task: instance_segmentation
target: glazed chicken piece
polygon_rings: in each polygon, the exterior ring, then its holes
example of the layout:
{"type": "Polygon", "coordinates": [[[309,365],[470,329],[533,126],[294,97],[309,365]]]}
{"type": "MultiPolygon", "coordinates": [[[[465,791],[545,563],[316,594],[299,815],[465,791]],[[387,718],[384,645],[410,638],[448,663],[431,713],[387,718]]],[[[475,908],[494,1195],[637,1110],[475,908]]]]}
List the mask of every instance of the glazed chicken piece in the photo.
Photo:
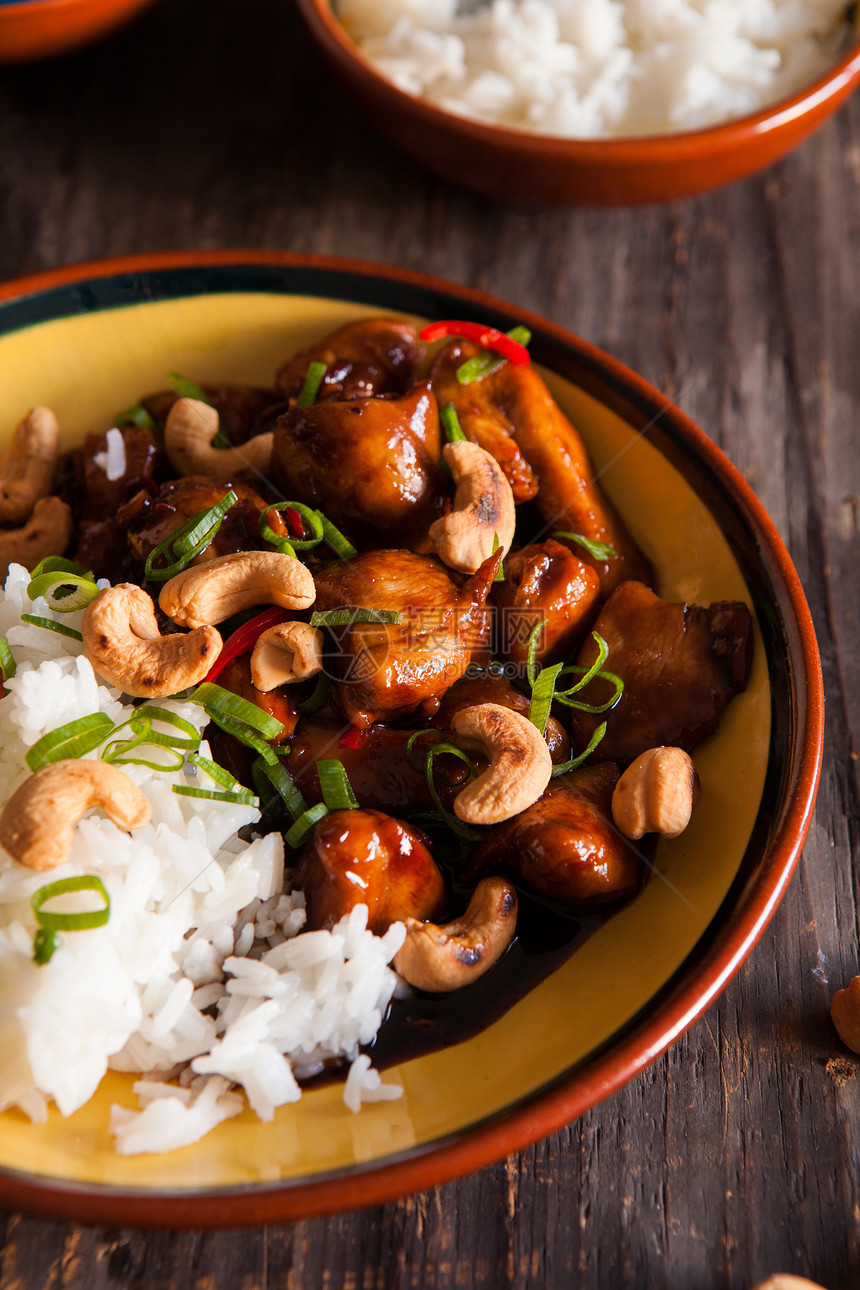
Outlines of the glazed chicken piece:
{"type": "Polygon", "coordinates": [[[600,592],[599,578],[594,569],[579,559],[565,546],[552,540],[525,547],[505,560],[505,582],[494,586],[493,599],[498,608],[496,619],[497,654],[515,663],[526,664],[531,631],[542,621],[546,624],[538,638],[536,658],[540,664],[559,661],[569,654],[582,636],[597,606],[600,592]]]}
{"type": "MultiPolygon", "coordinates": [[[[284,404],[277,391],[241,385],[212,386],[201,385],[208,400],[219,414],[219,428],[233,446],[240,446],[259,434],[272,430],[277,417],[284,409],[284,404]]],[[[172,406],[180,396],[172,388],[144,397],[142,404],[156,423],[163,427],[172,406]]]]}
{"type": "Polygon", "coordinates": [[[119,431],[122,436],[124,463],[117,479],[109,479],[107,472],[107,431],[87,435],[81,450],[74,454],[72,467],[73,499],[76,514],[78,544],[74,559],[97,576],[115,579],[126,553],[125,531],[117,519],[117,512],[135,494],[151,495],[157,491],[156,477],[161,465],[161,455],[151,431],[133,426],[124,426],[119,431]]]}
{"type": "Polygon", "coordinates": [[[217,684],[258,707],[282,723],[284,727],[282,732],[269,741],[274,747],[289,741],[300,719],[297,704],[290,692],[290,687],[285,686],[264,693],[254,686],[250,672],[250,652],[231,661],[217,677],[217,684]]]}
{"type": "Polygon", "coordinates": [[[490,615],[484,607],[499,560],[498,554],[486,561],[475,575],[461,584],[437,559],[402,550],[370,551],[347,562],[339,562],[316,574],[317,610],[357,607],[398,611],[403,615],[400,624],[357,623],[335,630],[339,657],[336,661],[338,679],[331,691],[342,712],[354,725],[366,729],[374,720],[403,718],[428,701],[430,712],[438,708],[438,699],[463,675],[475,652],[484,649],[489,641],[490,615]]]}
{"type": "Polygon", "coordinates": [[[423,551],[430,550],[429,527],[445,512],[447,491],[438,463],[441,451],[438,406],[428,385],[417,385],[403,396],[353,399],[318,403],[310,407],[293,407],[280,419],[275,434],[271,466],[274,483],[284,495],[322,510],[334,523],[343,528],[355,545],[365,548],[384,545],[406,546],[423,551]]]}
{"type": "Polygon", "coordinates": [[[294,870],[295,884],[305,892],[307,904],[307,930],[330,929],[358,903],[368,904],[368,930],[381,936],[393,922],[410,917],[434,921],[444,912],[447,899],[444,879],[429,850],[429,841],[422,832],[380,811],[360,809],[331,811],[315,827],[312,840],[304,849],[294,870]]]}
{"type": "Polygon", "coordinates": [[[316,401],[360,398],[389,393],[403,393],[411,386],[426,349],[412,326],[396,318],[366,318],[346,325],[287,360],[277,372],[275,381],[282,398],[295,399],[300,392],[311,361],[323,361],[327,368],[316,401]]]}
{"type": "Polygon", "coordinates": [[[518,501],[536,495],[536,504],[547,529],[570,531],[614,548],[616,554],[603,561],[584,556],[600,576],[601,595],[605,598],[618,584],[629,578],[651,583],[651,570],[623,523],[598,486],[582,438],[563,414],[533,364],[503,364],[488,376],[461,386],[456,378],[456,368],[467,359],[485,351],[472,344],[457,342],[439,352],[431,369],[431,379],[441,407],[453,402],[466,435],[496,455],[511,484],[518,501]],[[538,487],[523,491],[521,461],[527,464],[538,487]]]}
{"type": "MultiPolygon", "coordinates": [[[[602,715],[573,711],[570,723],[575,748],[584,748],[599,722],[607,720],[607,731],[594,756],[602,760],[627,761],[656,746],[678,746],[688,751],[716,729],[721,713],[731,698],[746,687],[752,660],[752,621],[748,608],[742,602],[718,602],[707,607],[663,601],[639,582],[628,582],[619,587],[606,603],[593,627],[610,647],[604,668],[618,675],[625,682],[621,699],[611,711],[602,715]]],[[[596,677],[582,698],[596,705],[610,696],[611,688],[596,677]]],[[[597,657],[597,645],[590,637],[582,646],[577,662],[589,667],[597,657]]]]}
{"type": "MultiPolygon", "coordinates": [[[[237,501],[226,514],[214,539],[192,562],[198,564],[242,550],[272,549],[259,533],[259,519],[267,504],[254,490],[243,484],[215,481],[205,476],[187,476],[164,484],[154,498],[143,492],[137,494],[120,511],[117,518],[127,537],[129,547],[138,560],[144,562],[152,551],[194,516],[216,504],[232,489],[237,495],[237,501]]],[[[279,512],[269,511],[267,525],[279,536],[287,537],[287,530],[279,512]]]]}
{"type": "Polygon", "coordinates": [[[552,782],[539,800],[517,816],[493,828],[488,838],[477,846],[461,875],[464,882],[473,883],[488,875],[506,875],[536,893],[567,906],[599,905],[632,896],[639,882],[640,860],[637,852],[612,824],[611,795],[618,777],[617,766],[606,764],[578,770],[552,782]]]}
{"type": "MultiPolygon", "coordinates": [[[[530,699],[513,686],[506,678],[488,673],[461,678],[445,695],[437,714],[430,718],[430,725],[438,727],[451,737],[451,723],[456,714],[464,709],[486,703],[497,704],[527,716],[530,708],[530,699]]],[[[546,738],[553,764],[561,764],[570,758],[570,741],[561,723],[550,715],[547,723],[546,738]]],[[[470,753],[479,770],[484,766],[480,758],[470,753]]]]}

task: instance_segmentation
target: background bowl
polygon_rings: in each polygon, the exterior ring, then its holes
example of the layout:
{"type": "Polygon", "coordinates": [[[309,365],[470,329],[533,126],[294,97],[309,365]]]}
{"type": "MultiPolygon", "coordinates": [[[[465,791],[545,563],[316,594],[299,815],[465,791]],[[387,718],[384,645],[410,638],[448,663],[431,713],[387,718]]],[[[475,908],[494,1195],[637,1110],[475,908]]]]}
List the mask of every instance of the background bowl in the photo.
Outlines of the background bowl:
{"type": "Polygon", "coordinates": [[[556,396],[584,433],[605,487],[657,569],[660,592],[672,599],[745,598],[757,623],[754,668],[749,687],[727,709],[718,732],[695,751],[704,790],[689,830],[674,842],[659,844],[652,873],[638,897],[578,946],[572,957],[492,1025],[470,1040],[390,1068],[385,1078],[402,1083],[404,1097],[350,1114],[336,1084],[316,1088],[264,1125],[247,1111],[195,1145],[162,1157],[113,1155],[107,1126],[110,1103],[134,1105],[130,1077],[110,1074],[91,1103],[67,1120],[52,1111],[46,1125],[33,1125],[16,1111],[0,1115],[0,1204],[114,1224],[196,1226],[283,1220],[378,1203],[478,1168],[552,1132],[606,1096],[659,1055],[718,993],[754,945],[785,889],[809,825],[820,768],[823,707],[820,669],[811,619],[795,572],[774,527],[746,483],[704,433],[648,384],[601,351],[539,318],[477,292],[401,271],[326,259],[240,252],[153,256],[70,268],[0,287],[0,429],[8,435],[25,408],[40,400],[56,408],[69,447],[176,369],[197,380],[267,383],[282,356],[348,319],[381,311],[423,318],[464,317],[505,329],[522,322],[533,331],[532,350],[556,396]]]}
{"type": "Polygon", "coordinates": [[[508,201],[560,204],[634,204],[670,200],[714,188],[747,176],[769,165],[819,128],[853,90],[860,79],[860,43],[855,42],[826,74],[800,91],[758,113],[707,129],[631,139],[573,140],[482,124],[446,111],[429,102],[399,90],[362,55],[334,15],[331,0],[298,0],[298,7],[323,56],[369,120],[383,135],[443,177],[508,201]]]}
{"type": "Polygon", "coordinates": [[[151,4],[154,0],[18,0],[17,4],[0,4],[0,62],[11,62],[50,56],[68,51],[106,34],[151,4]]]}

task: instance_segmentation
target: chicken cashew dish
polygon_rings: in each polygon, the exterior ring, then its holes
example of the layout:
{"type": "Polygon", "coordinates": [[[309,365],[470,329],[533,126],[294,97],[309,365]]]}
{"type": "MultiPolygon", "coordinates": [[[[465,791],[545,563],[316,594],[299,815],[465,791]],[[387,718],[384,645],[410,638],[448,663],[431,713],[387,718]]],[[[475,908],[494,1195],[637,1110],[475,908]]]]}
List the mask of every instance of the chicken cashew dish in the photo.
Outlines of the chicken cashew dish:
{"type": "MultiPolygon", "coordinates": [[[[0,472],[0,560],[29,569],[28,596],[81,612],[77,650],[132,713],[122,724],[106,710],[67,721],[29,747],[28,770],[0,815],[0,844],[15,864],[44,876],[67,863],[78,822],[97,807],[125,834],[148,826],[152,808],[129,767],[164,758],[197,778],[184,795],[256,808],[242,836],[284,838],[282,891],[303,893],[303,932],[332,932],[358,907],[376,938],[402,924],[393,962],[401,1011],[416,999],[469,993],[478,981],[486,999],[521,936],[546,955],[547,972],[587,925],[637,894],[655,838],[675,839],[688,826],[699,792],[694,752],[750,677],[753,631],[744,603],[684,604],[662,599],[651,565],[597,482],[583,441],[530,360],[525,328],[506,333],[468,322],[437,322],[421,330],[395,316],[360,318],[283,360],[269,387],[195,385],[190,374],[171,374],[164,391],[144,396],[62,460],[58,421],[47,407],[31,409],[16,431],[0,472]],[[175,702],[196,706],[202,720],[190,728],[175,702]]],[[[46,964],[71,933],[101,924],[52,922],[42,912],[56,896],[49,883],[34,894],[36,961],[46,964]]],[[[78,877],[100,916],[107,914],[107,896],[78,877]]],[[[15,671],[14,648],[2,641],[6,681],[15,671]]]]}

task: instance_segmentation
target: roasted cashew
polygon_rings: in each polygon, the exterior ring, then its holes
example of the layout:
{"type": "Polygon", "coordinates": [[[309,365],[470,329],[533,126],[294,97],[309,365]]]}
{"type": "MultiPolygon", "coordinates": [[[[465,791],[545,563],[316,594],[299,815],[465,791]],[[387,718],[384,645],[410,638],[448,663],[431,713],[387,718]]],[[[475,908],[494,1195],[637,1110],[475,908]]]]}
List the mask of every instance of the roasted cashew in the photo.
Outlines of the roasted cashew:
{"type": "Polygon", "coordinates": [[[777,1274],[758,1284],[753,1290],[824,1290],[818,1283],[814,1283],[805,1278],[787,1274],[777,1274]]]}
{"type": "Polygon", "coordinates": [[[72,518],[69,506],[58,497],[51,495],[37,501],[29,518],[22,528],[11,530],[0,530],[0,575],[5,578],[10,564],[14,562],[31,569],[45,556],[62,554],[67,547],[72,529],[72,518]]]}
{"type": "Polygon", "coordinates": [[[842,1042],[855,1053],[860,1053],[860,976],[855,976],[846,988],[838,990],[833,996],[830,1007],[831,1019],[842,1042]]]}
{"type": "Polygon", "coordinates": [[[501,957],[512,941],[515,932],[518,902],[514,887],[500,877],[485,879],[479,883],[464,914],[458,919],[442,927],[410,917],[405,920],[406,939],[393,960],[394,969],[412,986],[433,993],[448,993],[482,977],[501,957]]]}
{"type": "Polygon", "coordinates": [[[54,869],[68,860],[75,825],[88,809],[99,807],[121,830],[130,831],[146,824],[151,818],[151,805],[141,789],[119,767],[100,761],[66,759],[46,766],[33,774],[15,791],[0,815],[0,844],[18,862],[36,871],[54,869]]]}
{"type": "Polygon", "coordinates": [[[219,414],[214,407],[199,400],[180,397],[171,407],[165,425],[165,447],[171,463],[180,475],[200,474],[217,479],[228,479],[237,475],[267,473],[270,465],[273,439],[271,432],[254,437],[238,448],[217,449],[211,444],[219,428],[219,414]]]}
{"type": "Polygon", "coordinates": [[[454,801],[454,812],[465,823],[488,825],[499,823],[518,814],[539,799],[549,783],[552,771],[551,755],[543,735],[529,719],[521,714],[497,704],[484,703],[458,711],[451,724],[452,732],[465,747],[479,750],[489,758],[490,765],[477,779],[471,780],[454,801]]]}
{"type": "Polygon", "coordinates": [[[293,557],[270,551],[249,551],[230,554],[187,569],[166,583],[159,596],[159,606],[177,624],[193,628],[221,622],[239,612],[255,606],[271,604],[290,610],[302,610],[313,604],[316,594],[312,575],[302,563],[293,557]]]}
{"type": "Polygon", "coordinates": [[[50,494],[60,450],[60,429],[54,413],[47,407],[37,406],[30,411],[17,427],[10,446],[0,466],[0,524],[20,524],[30,516],[37,501],[50,494]]]}
{"type": "Polygon", "coordinates": [[[282,685],[297,683],[318,674],[322,669],[323,632],[303,622],[297,621],[278,624],[264,631],[257,640],[251,656],[251,676],[254,686],[262,692],[268,692],[282,685]]]}
{"type": "Polygon", "coordinates": [[[682,748],[662,746],[645,751],[625,770],[615,787],[611,803],[613,819],[619,830],[628,838],[639,839],[646,833],[655,832],[666,838],[676,838],[687,827],[699,789],[699,781],[693,762],[682,748]]]}
{"type": "Polygon", "coordinates": [[[436,554],[449,567],[464,573],[474,573],[493,552],[496,541],[504,556],[510,548],[514,536],[516,516],[513,492],[499,464],[491,454],[475,443],[460,441],[444,445],[443,454],[457,485],[452,513],[431,524],[429,532],[436,554]]]}
{"type": "Polygon", "coordinates": [[[133,697],[164,697],[176,694],[201,681],[209,671],[221,652],[222,642],[219,632],[212,626],[203,626],[186,634],[177,633],[161,637],[152,600],[145,591],[133,584],[119,584],[101,591],[84,612],[81,627],[85,651],[96,673],[109,683],[133,697]]]}

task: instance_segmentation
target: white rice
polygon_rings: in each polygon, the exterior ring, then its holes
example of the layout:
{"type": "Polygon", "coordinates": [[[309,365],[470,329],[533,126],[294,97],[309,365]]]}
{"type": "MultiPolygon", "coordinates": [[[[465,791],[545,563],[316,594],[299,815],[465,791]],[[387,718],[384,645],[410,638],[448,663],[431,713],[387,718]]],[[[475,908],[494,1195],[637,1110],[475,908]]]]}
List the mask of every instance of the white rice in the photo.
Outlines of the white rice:
{"type": "MultiPolygon", "coordinates": [[[[367,906],[358,906],[331,931],[302,932],[305,900],[300,892],[285,893],[283,840],[276,833],[244,844],[235,831],[260,817],[254,807],[175,795],[173,784],[214,786],[203,772],[162,772],[131,764],[123,768],[152,802],[152,821],[129,836],[95,813],[80,820],[68,862],[48,875],[24,868],[0,849],[0,1110],[17,1106],[34,1120],[44,1120],[51,1100],[68,1116],[90,1099],[108,1068],[146,1076],[133,1084],[141,1109],[111,1108],[110,1125],[119,1153],[168,1151],[195,1141],[249,1104],[263,1120],[271,1120],[276,1108],[301,1097],[297,1078],[313,1075],[332,1057],[352,1062],[343,1097],[349,1107],[402,1094],[399,1085],[383,1085],[358,1048],[374,1040],[398,981],[389,964],[406,934],[397,923],[380,939],[366,930],[367,906]],[[33,963],[35,923],[29,899],[44,883],[79,874],[98,874],[110,895],[110,919],[102,929],[62,934],[60,947],[43,967],[33,963]]],[[[26,569],[12,565],[0,603],[0,630],[16,658],[17,672],[0,703],[0,807],[29,773],[23,755],[44,733],[97,710],[119,724],[133,712],[116,690],[99,684],[79,642],[19,621],[22,611],[80,627],[80,614],[53,615],[44,600],[28,601],[26,569]]],[[[158,702],[202,731],[208,721],[202,707],[176,699],[158,702]]]]}
{"type": "Polygon", "coordinates": [[[408,93],[423,96],[450,111],[485,122],[571,138],[642,135],[696,129],[755,112],[813,81],[832,64],[847,35],[846,0],[492,0],[489,4],[460,3],[456,0],[338,0],[337,13],[361,50],[387,78],[408,93]]]}

